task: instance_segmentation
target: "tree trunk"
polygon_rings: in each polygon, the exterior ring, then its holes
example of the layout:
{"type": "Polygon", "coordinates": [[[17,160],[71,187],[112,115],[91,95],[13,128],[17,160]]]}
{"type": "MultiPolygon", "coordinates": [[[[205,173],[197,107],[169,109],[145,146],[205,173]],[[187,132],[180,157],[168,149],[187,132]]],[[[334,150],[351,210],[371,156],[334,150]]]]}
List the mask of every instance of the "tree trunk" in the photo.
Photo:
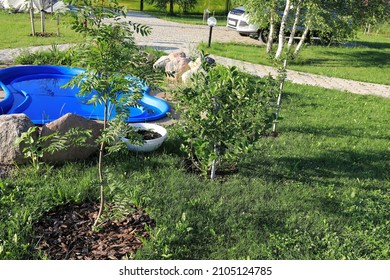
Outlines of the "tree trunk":
{"type": "Polygon", "coordinates": [[[169,14],[172,15],[174,14],[174,0],[170,0],[169,5],[169,14]]]}
{"type": "Polygon", "coordinates": [[[211,170],[210,179],[215,179],[217,167],[218,156],[218,148],[216,144],[214,144],[214,152],[217,156],[213,161],[212,163],[211,170]]]}
{"type": "Polygon", "coordinates": [[[267,53],[270,53],[272,51],[272,47],[274,43],[275,25],[275,15],[272,11],[271,13],[269,27],[269,31],[267,45],[267,53]]]}
{"type": "Polygon", "coordinates": [[[281,57],[284,47],[285,33],[285,29],[288,16],[290,8],[291,2],[290,4],[290,0],[286,0],[285,8],[281,22],[279,33],[278,47],[275,55],[275,59],[279,59],[281,57]]]}
{"type": "Polygon", "coordinates": [[[32,36],[35,36],[35,30],[34,15],[33,1],[31,0],[30,3],[30,17],[32,32],[32,36]]]}
{"type": "Polygon", "coordinates": [[[307,37],[308,33],[310,29],[309,25],[307,26],[306,26],[304,31],[298,44],[292,56],[292,57],[294,60],[300,51],[307,37]]]}
{"type": "Polygon", "coordinates": [[[290,50],[294,41],[294,39],[297,28],[299,22],[300,12],[302,1],[303,0],[299,0],[297,4],[295,15],[294,23],[292,28],[288,43],[287,47],[287,51],[291,51],[290,50]]]}
{"type": "Polygon", "coordinates": [[[285,79],[286,81],[287,65],[287,57],[284,61],[283,66],[279,71],[278,78],[280,79],[278,100],[277,101],[275,113],[275,118],[273,124],[272,130],[272,134],[275,135],[277,134],[276,130],[277,126],[280,109],[282,100],[282,96],[284,85],[285,79]]]}
{"type": "Polygon", "coordinates": [[[100,188],[100,200],[99,211],[95,219],[93,226],[96,227],[101,216],[104,210],[105,199],[104,192],[104,187],[103,168],[103,160],[105,144],[103,141],[100,146],[99,153],[99,163],[98,167],[100,188]]]}
{"type": "Polygon", "coordinates": [[[40,1],[41,7],[41,12],[40,10],[41,18],[41,31],[43,35],[45,32],[45,21],[44,6],[43,0],[40,1]]]}
{"type": "Polygon", "coordinates": [[[230,10],[230,0],[226,0],[225,5],[225,14],[227,15],[230,10]]]}
{"type": "MultiPolygon", "coordinates": [[[[97,226],[99,220],[104,210],[105,201],[104,190],[104,184],[103,165],[103,161],[105,145],[104,139],[100,144],[99,154],[98,171],[100,187],[100,202],[99,211],[95,219],[93,226],[97,226]]],[[[103,127],[103,131],[105,131],[108,125],[108,116],[109,118],[108,106],[107,101],[105,102],[104,103],[104,116],[103,127]]]]}
{"type": "Polygon", "coordinates": [[[60,36],[60,16],[61,15],[57,14],[57,36],[60,36]]]}

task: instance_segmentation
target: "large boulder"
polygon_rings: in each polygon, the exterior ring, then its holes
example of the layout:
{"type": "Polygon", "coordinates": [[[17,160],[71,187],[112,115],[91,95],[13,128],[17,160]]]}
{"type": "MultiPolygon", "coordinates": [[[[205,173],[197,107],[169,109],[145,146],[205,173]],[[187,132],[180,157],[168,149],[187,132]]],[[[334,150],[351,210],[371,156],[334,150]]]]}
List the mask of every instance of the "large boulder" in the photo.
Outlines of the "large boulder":
{"type": "MultiPolygon", "coordinates": [[[[96,142],[97,138],[101,135],[101,131],[103,130],[103,123],[98,121],[90,120],[75,114],[68,113],[60,118],[52,122],[45,124],[42,128],[41,136],[46,136],[58,131],[59,134],[64,134],[72,128],[76,128],[88,130],[92,130],[92,137],[82,146],[72,146],[64,150],[62,150],[52,153],[45,153],[43,159],[45,162],[56,163],[60,163],[68,161],[81,160],[89,158],[90,156],[98,151],[98,145],[96,142]]],[[[51,144],[49,142],[45,142],[44,145],[46,147],[51,144]]]]}
{"type": "MultiPolygon", "coordinates": [[[[22,164],[28,161],[24,156],[22,152],[25,146],[22,142],[20,145],[15,146],[15,141],[20,137],[23,132],[27,132],[29,128],[34,126],[31,120],[24,114],[6,114],[4,115],[0,115],[0,163],[8,165],[13,163],[22,164]]],[[[37,140],[38,134],[38,130],[31,136],[37,140]]]]}
{"type": "Polygon", "coordinates": [[[182,74],[191,69],[189,65],[189,64],[191,61],[190,59],[183,57],[182,57],[172,60],[166,64],[166,66],[165,71],[173,75],[173,80],[177,81],[181,78],[182,74]]]}
{"type": "Polygon", "coordinates": [[[169,60],[172,60],[170,61],[178,59],[185,58],[187,57],[185,53],[181,51],[177,51],[170,53],[168,56],[169,60]]]}

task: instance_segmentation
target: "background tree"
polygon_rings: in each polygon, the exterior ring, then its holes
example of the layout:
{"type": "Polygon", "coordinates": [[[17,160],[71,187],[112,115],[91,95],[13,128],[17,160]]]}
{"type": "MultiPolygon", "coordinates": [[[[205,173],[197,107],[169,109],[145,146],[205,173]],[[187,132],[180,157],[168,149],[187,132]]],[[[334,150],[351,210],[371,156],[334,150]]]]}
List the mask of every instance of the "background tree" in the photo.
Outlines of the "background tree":
{"type": "Polygon", "coordinates": [[[177,4],[184,13],[186,13],[196,6],[197,2],[197,0],[146,0],[147,3],[153,5],[161,10],[166,10],[168,5],[169,6],[168,10],[168,14],[170,15],[174,15],[174,5],[177,4]]]}
{"type": "Polygon", "coordinates": [[[389,17],[389,0],[331,0],[325,1],[319,0],[235,0],[234,3],[238,5],[242,5],[246,8],[246,12],[251,22],[258,25],[263,29],[268,31],[267,52],[272,55],[275,61],[279,66],[279,75],[278,79],[280,83],[278,100],[275,115],[275,120],[272,132],[276,133],[276,126],[282,99],[283,87],[287,71],[288,60],[293,59],[298,55],[304,43],[308,40],[310,35],[318,36],[327,43],[340,42],[354,36],[356,31],[366,22],[373,18],[384,19],[389,17]],[[275,53],[272,52],[276,32],[278,35],[278,45],[275,53]],[[285,44],[287,33],[290,33],[288,43],[285,44]],[[298,38],[298,42],[294,45],[295,38],[298,38]]]}

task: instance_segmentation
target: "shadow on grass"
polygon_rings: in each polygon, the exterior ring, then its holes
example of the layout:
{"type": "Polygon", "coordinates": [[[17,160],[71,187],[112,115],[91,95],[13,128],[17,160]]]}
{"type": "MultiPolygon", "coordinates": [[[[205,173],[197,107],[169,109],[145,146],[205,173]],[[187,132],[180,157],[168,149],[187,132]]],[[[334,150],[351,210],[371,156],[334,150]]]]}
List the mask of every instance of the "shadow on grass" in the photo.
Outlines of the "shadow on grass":
{"type": "Polygon", "coordinates": [[[347,52],[348,51],[339,52],[335,51],[333,52],[329,50],[326,53],[329,58],[315,58],[301,59],[290,64],[295,65],[311,65],[319,67],[357,67],[361,68],[370,67],[387,67],[390,62],[390,53],[383,50],[366,49],[368,50],[355,51],[347,52]]]}
{"type": "Polygon", "coordinates": [[[243,176],[253,176],[254,172],[261,175],[264,178],[270,181],[294,181],[316,186],[320,185],[326,186],[331,184],[337,187],[342,187],[352,182],[347,180],[371,180],[366,187],[377,189],[381,187],[375,184],[374,180],[381,180],[385,181],[389,179],[389,157],[381,153],[360,152],[356,152],[348,150],[336,150],[334,151],[325,151],[320,155],[316,157],[310,157],[309,153],[307,157],[297,157],[289,156],[267,159],[263,158],[249,163],[243,164],[241,172],[243,176]]]}

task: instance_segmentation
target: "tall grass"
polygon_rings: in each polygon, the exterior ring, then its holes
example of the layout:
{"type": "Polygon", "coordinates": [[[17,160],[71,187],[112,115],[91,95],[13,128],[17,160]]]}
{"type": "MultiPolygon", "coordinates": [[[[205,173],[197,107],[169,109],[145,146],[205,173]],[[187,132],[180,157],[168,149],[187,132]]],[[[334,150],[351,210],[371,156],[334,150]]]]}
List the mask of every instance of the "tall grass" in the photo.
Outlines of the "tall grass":
{"type": "MultiPolygon", "coordinates": [[[[213,182],[200,177],[187,171],[183,156],[179,150],[181,140],[172,127],[168,128],[171,136],[158,152],[143,155],[125,152],[109,157],[107,168],[111,173],[111,178],[116,180],[118,188],[109,192],[110,201],[124,206],[133,203],[147,211],[157,221],[157,227],[150,231],[151,237],[137,255],[139,259],[378,259],[390,259],[390,215],[388,210],[390,206],[390,144],[389,113],[390,100],[383,98],[357,95],[307,86],[288,84],[281,113],[283,118],[279,126],[279,136],[275,138],[265,138],[258,142],[258,152],[242,159],[237,173],[224,176],[213,182]]],[[[41,258],[32,248],[33,225],[45,212],[56,205],[98,199],[98,190],[95,169],[96,161],[71,163],[35,175],[28,167],[20,167],[13,176],[3,180],[0,187],[0,259],[41,258]]]]}

